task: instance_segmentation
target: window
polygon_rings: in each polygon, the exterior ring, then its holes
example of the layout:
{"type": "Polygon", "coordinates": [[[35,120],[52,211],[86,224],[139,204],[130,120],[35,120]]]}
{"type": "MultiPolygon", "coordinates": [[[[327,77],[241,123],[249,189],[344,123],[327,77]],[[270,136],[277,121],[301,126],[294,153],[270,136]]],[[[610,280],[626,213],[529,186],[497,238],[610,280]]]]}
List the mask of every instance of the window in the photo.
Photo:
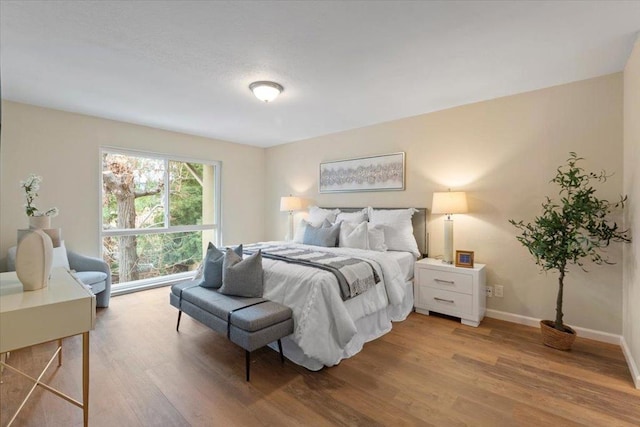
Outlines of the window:
{"type": "Polygon", "coordinates": [[[220,238],[220,163],[188,160],[154,154],[132,152],[115,149],[103,149],[101,153],[102,164],[101,235],[103,259],[111,266],[114,291],[142,287],[187,276],[200,264],[209,241],[218,245],[220,238]]]}

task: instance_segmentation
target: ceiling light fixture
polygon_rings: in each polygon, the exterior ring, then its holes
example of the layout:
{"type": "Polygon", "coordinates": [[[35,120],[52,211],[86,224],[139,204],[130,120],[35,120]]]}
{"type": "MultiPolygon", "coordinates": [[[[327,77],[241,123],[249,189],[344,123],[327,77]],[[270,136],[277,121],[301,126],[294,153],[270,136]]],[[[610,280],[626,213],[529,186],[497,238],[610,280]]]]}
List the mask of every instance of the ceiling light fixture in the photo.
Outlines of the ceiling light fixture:
{"type": "Polygon", "coordinates": [[[249,88],[259,100],[263,101],[266,103],[271,102],[276,99],[279,95],[284,89],[280,84],[274,82],[268,81],[257,81],[250,84],[249,88]]]}

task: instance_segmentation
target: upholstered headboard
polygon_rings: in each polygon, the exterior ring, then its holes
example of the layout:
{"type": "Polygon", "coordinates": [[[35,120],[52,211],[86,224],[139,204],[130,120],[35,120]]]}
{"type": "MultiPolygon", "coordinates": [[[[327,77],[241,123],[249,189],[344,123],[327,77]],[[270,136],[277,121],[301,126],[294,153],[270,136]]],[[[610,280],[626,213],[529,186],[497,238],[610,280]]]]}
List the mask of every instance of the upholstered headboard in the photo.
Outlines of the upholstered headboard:
{"type": "MultiPolygon", "coordinates": [[[[413,232],[421,254],[426,257],[428,253],[427,215],[427,208],[414,208],[418,211],[412,216],[413,232]]],[[[364,208],[344,207],[337,207],[339,209],[344,212],[353,212],[362,210],[364,208]]],[[[378,208],[374,207],[374,209],[386,210],[391,209],[404,209],[400,207],[388,208],[378,208]]],[[[334,207],[322,207],[325,209],[337,209],[334,207]]]]}

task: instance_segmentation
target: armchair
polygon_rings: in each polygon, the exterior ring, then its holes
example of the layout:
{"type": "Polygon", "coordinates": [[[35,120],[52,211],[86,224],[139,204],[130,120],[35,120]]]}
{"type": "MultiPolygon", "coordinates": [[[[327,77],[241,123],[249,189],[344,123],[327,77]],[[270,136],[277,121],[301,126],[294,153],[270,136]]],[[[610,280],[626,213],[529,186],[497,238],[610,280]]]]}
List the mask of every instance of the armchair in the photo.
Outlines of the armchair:
{"type": "MultiPolygon", "coordinates": [[[[69,269],[74,270],[77,278],[84,284],[89,287],[96,297],[96,307],[108,307],[110,299],[111,287],[111,273],[108,264],[102,260],[98,258],[86,256],[67,249],[62,246],[59,249],[65,250],[68,263],[69,269]]],[[[14,246],[8,249],[7,266],[9,271],[15,271],[15,260],[17,247],[14,246]]],[[[63,262],[57,264],[54,260],[54,266],[68,266],[63,262]]]]}

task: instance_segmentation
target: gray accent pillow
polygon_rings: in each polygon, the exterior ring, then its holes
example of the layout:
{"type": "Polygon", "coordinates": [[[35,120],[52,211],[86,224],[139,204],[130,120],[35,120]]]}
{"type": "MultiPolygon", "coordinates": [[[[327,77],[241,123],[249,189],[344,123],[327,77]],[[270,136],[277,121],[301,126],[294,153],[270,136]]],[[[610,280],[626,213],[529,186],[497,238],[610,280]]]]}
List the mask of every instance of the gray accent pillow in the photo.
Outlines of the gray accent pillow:
{"type": "MultiPolygon", "coordinates": [[[[308,225],[313,223],[311,223],[305,219],[301,219],[299,225],[294,233],[294,237],[293,242],[296,243],[303,243],[304,239],[304,234],[308,225]]],[[[325,228],[331,227],[333,224],[326,219],[319,225],[325,228]]]]}
{"type": "Polygon", "coordinates": [[[325,226],[315,227],[309,224],[306,229],[304,235],[303,244],[327,247],[335,247],[337,246],[341,223],[337,223],[330,227],[323,227],[325,226]]]}
{"type": "MultiPolygon", "coordinates": [[[[210,242],[209,243],[207,251],[203,264],[204,265],[202,278],[198,285],[203,287],[216,289],[223,285],[223,265],[224,253],[218,249],[210,242]]],[[[242,243],[232,251],[242,259],[243,248],[242,243]]]]}
{"type": "Polygon", "coordinates": [[[263,278],[262,255],[260,250],[256,253],[243,260],[235,252],[228,248],[224,255],[223,274],[223,283],[219,290],[221,294],[245,297],[262,297],[264,288],[263,283],[263,278]]]}

